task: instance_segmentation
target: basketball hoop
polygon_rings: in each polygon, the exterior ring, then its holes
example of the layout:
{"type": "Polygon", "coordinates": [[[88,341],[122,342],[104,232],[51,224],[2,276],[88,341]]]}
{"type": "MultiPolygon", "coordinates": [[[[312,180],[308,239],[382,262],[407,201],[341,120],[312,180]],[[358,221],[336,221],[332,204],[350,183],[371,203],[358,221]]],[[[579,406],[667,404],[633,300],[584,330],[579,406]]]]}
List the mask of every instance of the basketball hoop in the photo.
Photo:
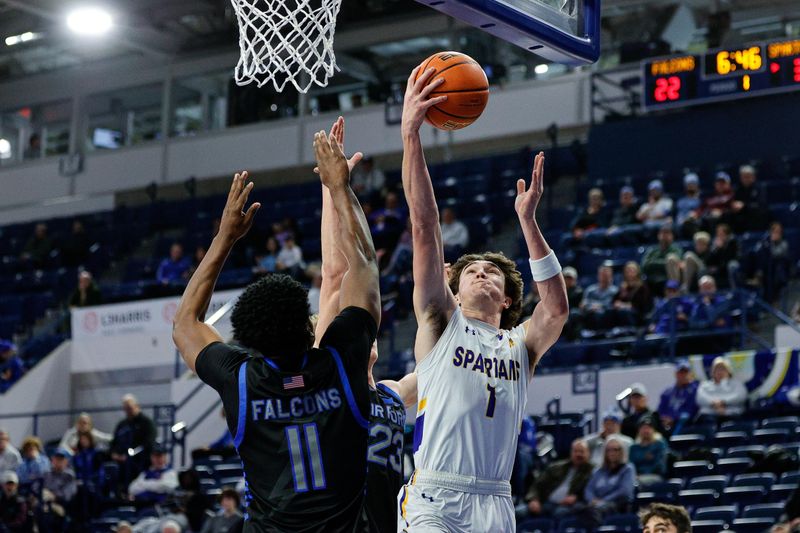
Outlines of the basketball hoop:
{"type": "Polygon", "coordinates": [[[239,33],[240,58],[235,70],[235,80],[238,86],[255,82],[259,88],[271,81],[276,91],[281,92],[287,83],[291,83],[299,92],[306,93],[313,84],[326,87],[329,79],[339,69],[336,64],[333,46],[336,20],[342,0],[231,0],[238,21],[239,33]]]}

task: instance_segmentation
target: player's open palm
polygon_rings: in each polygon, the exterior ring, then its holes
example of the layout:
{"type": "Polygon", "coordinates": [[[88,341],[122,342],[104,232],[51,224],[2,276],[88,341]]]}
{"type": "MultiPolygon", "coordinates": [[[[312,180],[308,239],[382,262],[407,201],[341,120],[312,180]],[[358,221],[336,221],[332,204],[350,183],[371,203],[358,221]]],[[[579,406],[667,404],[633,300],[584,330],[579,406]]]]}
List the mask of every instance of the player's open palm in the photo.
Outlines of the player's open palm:
{"type": "MultiPolygon", "coordinates": [[[[335,139],[343,153],[345,153],[344,147],[345,125],[344,117],[339,116],[332,126],[329,136],[335,139]]],[[[363,158],[363,152],[355,152],[347,161],[348,166],[350,173],[354,168],[363,158]]],[[[319,167],[315,167],[313,171],[319,175],[319,167]]]]}
{"type": "Polygon", "coordinates": [[[529,220],[535,216],[535,212],[543,193],[543,179],[544,153],[540,152],[535,158],[532,174],[532,180],[530,185],[526,190],[526,185],[525,180],[521,179],[517,181],[517,195],[515,201],[515,209],[520,219],[529,220]]]}
{"type": "Polygon", "coordinates": [[[333,134],[329,135],[322,131],[315,134],[314,143],[314,149],[321,180],[324,185],[330,189],[349,186],[350,172],[348,162],[342,150],[341,146],[337,141],[333,134]]]}
{"type": "Polygon", "coordinates": [[[248,172],[244,172],[235,174],[223,212],[220,224],[219,234],[224,237],[231,238],[237,240],[244,236],[249,230],[252,225],[255,214],[261,206],[257,201],[250,205],[246,212],[244,209],[251,191],[254,185],[252,181],[248,182],[248,172]]]}
{"type": "Polygon", "coordinates": [[[421,66],[417,66],[411,73],[408,80],[404,98],[402,121],[402,127],[403,133],[417,133],[422,124],[428,109],[447,100],[447,95],[430,98],[430,94],[444,82],[444,78],[439,78],[430,83],[427,83],[437,70],[431,67],[421,74],[417,80],[416,76],[421,66]]]}

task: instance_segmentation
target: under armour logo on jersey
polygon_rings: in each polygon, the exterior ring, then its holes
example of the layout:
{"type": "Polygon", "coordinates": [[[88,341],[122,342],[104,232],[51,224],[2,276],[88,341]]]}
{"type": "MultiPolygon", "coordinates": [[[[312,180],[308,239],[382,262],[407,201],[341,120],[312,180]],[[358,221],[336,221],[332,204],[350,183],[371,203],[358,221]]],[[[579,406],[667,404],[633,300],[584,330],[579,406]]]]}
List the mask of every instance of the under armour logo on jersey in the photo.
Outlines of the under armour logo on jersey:
{"type": "Polygon", "coordinates": [[[504,337],[504,335],[502,332],[497,335],[497,339],[500,341],[502,341],[504,337]]]}
{"type": "Polygon", "coordinates": [[[435,502],[433,497],[426,496],[424,492],[421,495],[422,498],[427,500],[431,503],[435,502]]]}
{"type": "Polygon", "coordinates": [[[465,333],[469,334],[470,332],[472,335],[476,335],[476,330],[467,326],[465,328],[465,333]]]}

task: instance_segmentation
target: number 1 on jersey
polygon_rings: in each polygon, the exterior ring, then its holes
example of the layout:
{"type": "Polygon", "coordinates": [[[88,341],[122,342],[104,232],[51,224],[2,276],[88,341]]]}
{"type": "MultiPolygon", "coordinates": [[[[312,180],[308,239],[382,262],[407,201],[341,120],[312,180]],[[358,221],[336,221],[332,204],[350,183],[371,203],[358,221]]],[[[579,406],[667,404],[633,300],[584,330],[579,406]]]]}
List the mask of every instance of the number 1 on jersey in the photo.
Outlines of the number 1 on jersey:
{"type": "Polygon", "coordinates": [[[495,409],[496,401],[496,388],[492,386],[487,384],[487,389],[489,392],[489,397],[486,412],[486,417],[493,418],[495,409]]]}

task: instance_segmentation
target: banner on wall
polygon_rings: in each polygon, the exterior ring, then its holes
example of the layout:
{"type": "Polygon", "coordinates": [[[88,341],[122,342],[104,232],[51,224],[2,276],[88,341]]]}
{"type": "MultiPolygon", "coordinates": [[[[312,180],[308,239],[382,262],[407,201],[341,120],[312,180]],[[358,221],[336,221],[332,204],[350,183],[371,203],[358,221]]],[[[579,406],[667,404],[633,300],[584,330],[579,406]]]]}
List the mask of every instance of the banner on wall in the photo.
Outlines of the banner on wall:
{"type": "MultiPolygon", "coordinates": [[[[90,307],[73,310],[71,318],[73,340],[78,341],[134,334],[171,332],[172,323],[180,298],[176,297],[163,298],[90,307]]],[[[242,290],[228,290],[214,293],[206,316],[209,317],[228,302],[238,297],[242,290]]]]}
{"type": "MultiPolygon", "coordinates": [[[[800,350],[784,349],[777,350],[729,352],[722,356],[731,364],[733,372],[733,378],[744,383],[748,389],[750,400],[754,400],[774,397],[781,391],[786,391],[800,385],[800,350]]],[[[711,364],[717,355],[698,355],[689,358],[692,370],[698,381],[711,380],[711,364]]]]}

